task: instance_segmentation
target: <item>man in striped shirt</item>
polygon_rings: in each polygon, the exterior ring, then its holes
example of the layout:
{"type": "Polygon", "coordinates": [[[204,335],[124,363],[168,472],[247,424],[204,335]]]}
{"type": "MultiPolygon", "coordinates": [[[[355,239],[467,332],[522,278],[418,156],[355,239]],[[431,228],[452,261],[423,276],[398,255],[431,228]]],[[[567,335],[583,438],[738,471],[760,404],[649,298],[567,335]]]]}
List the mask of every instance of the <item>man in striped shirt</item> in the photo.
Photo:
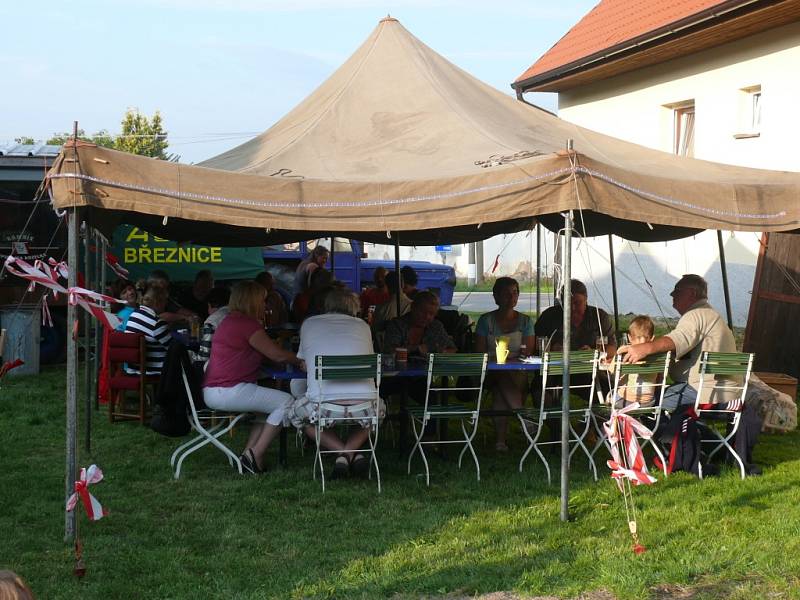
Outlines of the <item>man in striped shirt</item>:
{"type": "MultiPolygon", "coordinates": [[[[146,345],[146,375],[160,375],[169,344],[172,339],[167,326],[159,317],[159,313],[163,312],[166,306],[168,295],[166,288],[159,285],[150,285],[144,295],[141,306],[130,315],[125,329],[126,333],[141,333],[145,335],[146,345]]],[[[135,368],[129,368],[129,372],[139,373],[135,368]]]]}
{"type": "Polygon", "coordinates": [[[192,357],[196,362],[207,363],[210,358],[213,335],[221,322],[227,315],[229,311],[228,304],[230,297],[230,291],[225,288],[218,287],[212,289],[207,296],[208,312],[209,316],[205,321],[202,328],[199,351],[192,357]]]}

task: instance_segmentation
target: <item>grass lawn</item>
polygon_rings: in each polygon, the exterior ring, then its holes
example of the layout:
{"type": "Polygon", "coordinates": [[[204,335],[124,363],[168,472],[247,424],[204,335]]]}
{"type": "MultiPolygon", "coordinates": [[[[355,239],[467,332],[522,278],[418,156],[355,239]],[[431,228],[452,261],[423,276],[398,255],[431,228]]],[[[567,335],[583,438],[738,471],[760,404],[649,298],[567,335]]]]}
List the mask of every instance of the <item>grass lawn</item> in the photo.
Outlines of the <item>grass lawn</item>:
{"type": "MultiPolygon", "coordinates": [[[[311,477],[312,454],[300,455],[290,435],[290,466],[257,478],[236,475],[219,452],[208,449],[188,458],[180,482],[173,481],[167,459],[178,443],[135,424],[109,424],[104,413],[96,413],[92,453],[80,450],[79,465],[99,464],[106,478],[92,490],[112,514],[99,522],[89,524],[81,511],[79,520],[87,573],[82,581],[72,576],[72,550],[63,543],[64,368],[55,368],[35,377],[4,378],[0,392],[0,453],[4,509],[0,514],[0,567],[19,572],[40,598],[353,598],[470,597],[504,590],[520,597],[541,596],[600,598],[800,598],[800,434],[762,437],[755,459],[765,467],[764,476],[740,481],[732,470],[702,482],[680,473],[635,492],[645,555],[633,555],[620,494],[602,466],[600,482],[592,482],[584,461],[574,465],[571,502],[574,523],[559,522],[558,482],[548,487],[542,467],[532,457],[521,475],[516,468],[522,445],[520,431],[513,431],[511,453],[496,456],[489,423],[477,439],[483,479],[478,483],[469,464],[459,473],[453,460],[432,459],[432,486],[426,489],[419,461],[410,477],[391,446],[382,448],[383,494],[369,481],[332,481],[325,496],[311,477]]],[[[241,429],[233,443],[238,448],[245,433],[241,429]]]]}

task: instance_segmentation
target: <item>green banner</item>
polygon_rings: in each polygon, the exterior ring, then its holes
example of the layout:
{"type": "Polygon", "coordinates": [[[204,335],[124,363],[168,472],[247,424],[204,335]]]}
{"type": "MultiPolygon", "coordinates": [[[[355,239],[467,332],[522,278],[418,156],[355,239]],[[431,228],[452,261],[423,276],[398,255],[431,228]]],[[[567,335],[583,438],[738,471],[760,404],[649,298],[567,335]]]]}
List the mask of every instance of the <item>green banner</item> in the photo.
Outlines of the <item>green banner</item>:
{"type": "Polygon", "coordinates": [[[203,269],[211,270],[215,279],[246,279],[253,278],[264,269],[262,248],[234,248],[181,244],[158,237],[137,227],[129,225],[121,225],[114,231],[112,252],[122,266],[129,271],[131,280],[146,278],[153,269],[160,269],[166,271],[172,281],[193,281],[196,273],[203,269]]]}

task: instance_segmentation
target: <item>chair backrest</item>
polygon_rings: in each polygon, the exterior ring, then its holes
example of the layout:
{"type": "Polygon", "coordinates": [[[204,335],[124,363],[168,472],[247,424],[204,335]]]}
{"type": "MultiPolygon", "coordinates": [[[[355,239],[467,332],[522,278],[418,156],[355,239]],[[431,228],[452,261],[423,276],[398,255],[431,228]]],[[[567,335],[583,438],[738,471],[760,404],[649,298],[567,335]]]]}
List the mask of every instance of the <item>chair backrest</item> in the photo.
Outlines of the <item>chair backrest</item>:
{"type": "Polygon", "coordinates": [[[458,391],[460,399],[465,398],[462,392],[475,391],[475,410],[479,410],[488,360],[488,355],[484,353],[434,353],[429,355],[427,386],[425,405],[426,410],[429,403],[431,391],[458,391]],[[445,386],[435,387],[433,383],[436,377],[457,377],[457,385],[452,388],[445,386]],[[474,384],[477,378],[478,384],[474,384]]]}
{"type": "MultiPolygon", "coordinates": [[[[580,350],[570,352],[570,375],[586,374],[591,376],[591,381],[587,384],[570,383],[570,389],[588,389],[589,404],[591,405],[595,391],[597,371],[599,360],[599,353],[595,350],[580,350]]],[[[542,369],[542,392],[540,396],[540,403],[543,407],[547,390],[561,390],[563,386],[560,378],[565,373],[564,352],[546,352],[543,358],[542,369]],[[553,377],[559,378],[554,382],[553,377]]]]}
{"type": "Polygon", "coordinates": [[[146,346],[144,334],[138,333],[129,333],[112,330],[107,330],[108,342],[109,361],[113,364],[127,362],[139,365],[144,359],[146,346]]]}
{"type": "Polygon", "coordinates": [[[315,377],[320,383],[320,388],[323,402],[325,398],[325,386],[323,382],[337,382],[374,379],[377,400],[381,377],[381,354],[367,354],[365,355],[317,355],[315,362],[315,377]]]}
{"type": "Polygon", "coordinates": [[[647,404],[655,409],[661,408],[665,391],[671,352],[650,355],[642,361],[635,363],[627,363],[623,362],[624,355],[617,355],[614,360],[614,386],[612,398],[624,397],[626,405],[636,401],[642,402],[642,398],[653,400],[647,404]]]}
{"type": "Polygon", "coordinates": [[[712,352],[707,351],[702,353],[700,367],[700,381],[698,386],[695,410],[703,409],[707,403],[728,403],[728,410],[740,411],[744,405],[745,398],[751,372],[754,355],[750,353],[734,353],[712,352]]]}

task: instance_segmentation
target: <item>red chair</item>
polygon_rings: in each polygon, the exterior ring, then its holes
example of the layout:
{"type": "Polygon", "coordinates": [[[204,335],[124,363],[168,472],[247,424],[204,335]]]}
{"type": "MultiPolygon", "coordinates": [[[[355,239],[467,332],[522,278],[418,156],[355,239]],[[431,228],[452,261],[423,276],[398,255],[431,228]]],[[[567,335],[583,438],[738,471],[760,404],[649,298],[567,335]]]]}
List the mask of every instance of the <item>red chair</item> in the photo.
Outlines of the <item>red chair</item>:
{"type": "Polygon", "coordinates": [[[146,416],[147,395],[146,391],[147,387],[155,385],[159,379],[159,375],[131,374],[126,372],[123,365],[127,363],[131,365],[146,365],[146,340],[144,334],[105,330],[106,342],[105,346],[107,353],[103,363],[108,365],[109,381],[108,399],[109,407],[109,417],[112,424],[116,419],[125,420],[139,420],[140,424],[145,424],[146,416]],[[138,393],[138,412],[127,412],[125,405],[126,394],[131,391],[138,393]]]}

